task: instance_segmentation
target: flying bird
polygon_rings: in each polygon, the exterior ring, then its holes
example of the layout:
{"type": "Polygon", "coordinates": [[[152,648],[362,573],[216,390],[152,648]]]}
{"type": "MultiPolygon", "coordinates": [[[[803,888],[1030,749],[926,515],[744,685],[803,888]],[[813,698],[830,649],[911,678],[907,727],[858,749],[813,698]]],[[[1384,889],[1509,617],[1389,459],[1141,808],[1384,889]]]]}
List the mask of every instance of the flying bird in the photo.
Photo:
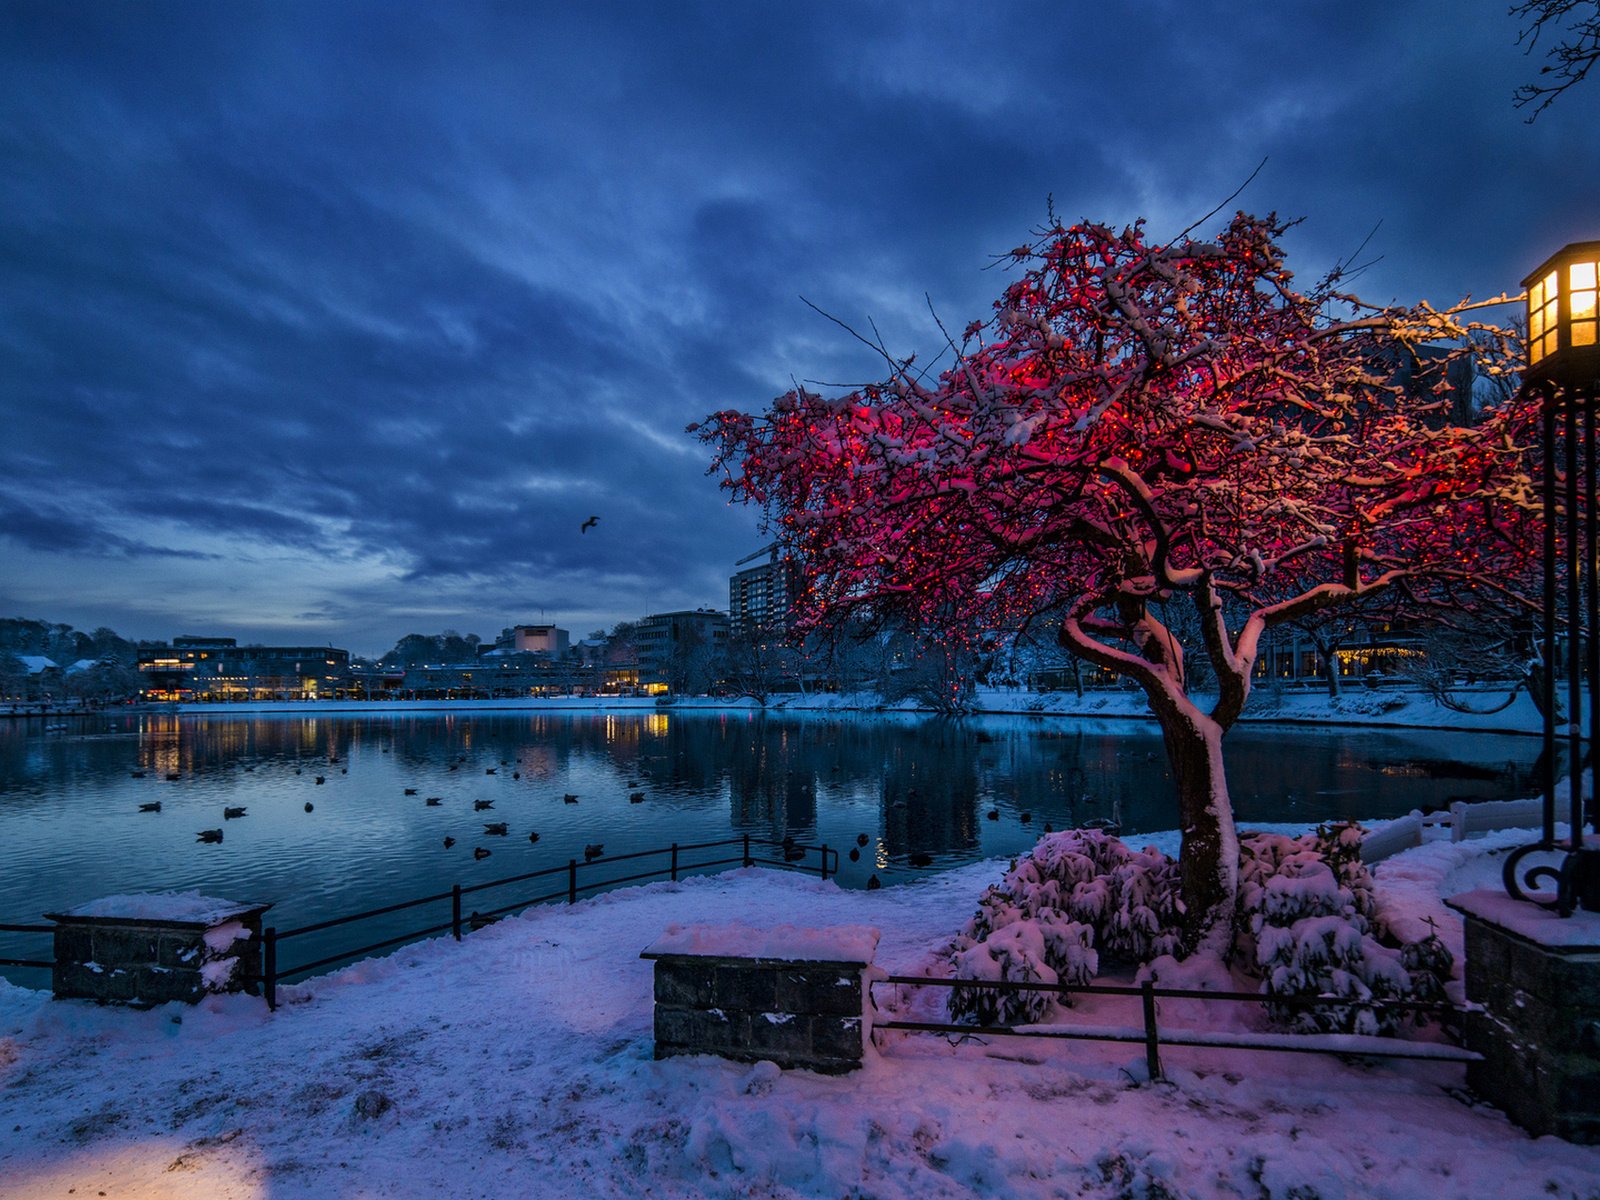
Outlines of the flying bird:
{"type": "Polygon", "coordinates": [[[600,518],[592,514],[587,520],[583,522],[580,528],[580,533],[587,533],[589,529],[593,528],[597,525],[600,518]]]}

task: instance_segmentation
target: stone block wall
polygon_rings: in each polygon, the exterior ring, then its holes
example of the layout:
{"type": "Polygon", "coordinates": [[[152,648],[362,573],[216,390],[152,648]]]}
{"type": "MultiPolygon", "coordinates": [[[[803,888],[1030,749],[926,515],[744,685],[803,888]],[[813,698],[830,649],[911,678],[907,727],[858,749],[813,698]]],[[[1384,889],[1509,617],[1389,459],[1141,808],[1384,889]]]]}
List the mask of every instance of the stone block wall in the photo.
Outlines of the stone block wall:
{"type": "Polygon", "coordinates": [[[654,960],[655,1054],[658,1059],[680,1054],[712,1054],[742,1062],[773,1061],[779,1065],[836,1074],[860,1067],[867,1035],[863,1014],[866,963],[647,953],[654,960]]]}
{"type": "Polygon", "coordinates": [[[194,1003],[207,994],[258,990],[253,978],[261,973],[261,917],[267,905],[240,906],[207,912],[202,919],[167,919],[144,915],[136,903],[123,909],[140,915],[115,916],[115,905],[98,902],[73,912],[49,915],[55,923],[52,989],[56,998],[77,998],[147,1007],[174,1001],[194,1003]]]}
{"type": "Polygon", "coordinates": [[[1520,931],[1451,903],[1464,910],[1466,950],[1464,972],[1467,999],[1482,1009],[1467,1014],[1466,1045],[1485,1057],[1468,1066],[1468,1083],[1533,1135],[1553,1134],[1575,1142],[1600,1143],[1600,945],[1584,945],[1571,926],[1553,928],[1567,935],[1562,945],[1541,942],[1537,925],[1524,919],[1520,931]]]}

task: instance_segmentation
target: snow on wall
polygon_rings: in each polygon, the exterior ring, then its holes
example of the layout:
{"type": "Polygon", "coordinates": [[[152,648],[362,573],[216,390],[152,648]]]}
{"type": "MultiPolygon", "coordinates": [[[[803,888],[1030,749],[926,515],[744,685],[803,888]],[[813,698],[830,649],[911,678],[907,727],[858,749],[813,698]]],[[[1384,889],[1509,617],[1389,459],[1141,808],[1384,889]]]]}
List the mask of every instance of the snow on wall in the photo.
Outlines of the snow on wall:
{"type": "Polygon", "coordinates": [[[644,951],[645,955],[689,955],[707,957],[757,958],[815,962],[871,963],[880,937],[878,928],[857,925],[810,928],[786,924],[768,927],[729,923],[713,925],[669,925],[660,938],[644,951]]]}

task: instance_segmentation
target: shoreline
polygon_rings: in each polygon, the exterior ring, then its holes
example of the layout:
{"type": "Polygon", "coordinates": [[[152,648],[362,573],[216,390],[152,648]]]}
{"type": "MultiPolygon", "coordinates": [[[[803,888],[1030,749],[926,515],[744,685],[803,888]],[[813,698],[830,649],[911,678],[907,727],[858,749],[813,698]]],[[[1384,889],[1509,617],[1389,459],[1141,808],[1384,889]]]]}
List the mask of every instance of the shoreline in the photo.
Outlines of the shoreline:
{"type": "MultiPolygon", "coordinates": [[[[295,714],[413,714],[475,712],[554,712],[711,713],[930,715],[934,711],[907,701],[887,704],[869,692],[780,696],[764,706],[749,698],[685,697],[664,705],[650,697],[534,697],[485,700],[269,701],[218,704],[192,704],[126,710],[212,717],[295,714]]],[[[1521,694],[1500,712],[1462,713],[1441,706],[1421,692],[1351,690],[1336,700],[1324,694],[1266,692],[1255,698],[1238,724],[1446,730],[1522,736],[1540,736],[1543,722],[1527,694],[1521,694]]],[[[1127,692],[1056,693],[980,690],[968,717],[1015,716],[1155,722],[1141,695],[1127,692]]],[[[92,714],[45,713],[47,718],[65,715],[106,715],[108,709],[92,714]]]]}

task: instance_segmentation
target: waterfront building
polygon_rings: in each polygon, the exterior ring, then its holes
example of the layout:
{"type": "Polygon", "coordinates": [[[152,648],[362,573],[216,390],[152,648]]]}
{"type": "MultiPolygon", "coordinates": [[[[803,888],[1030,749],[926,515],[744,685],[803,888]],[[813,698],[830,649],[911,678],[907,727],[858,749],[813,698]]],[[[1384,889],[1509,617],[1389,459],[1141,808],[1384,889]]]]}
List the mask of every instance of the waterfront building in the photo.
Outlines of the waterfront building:
{"type": "Polygon", "coordinates": [[[168,643],[141,643],[136,651],[141,699],[160,701],[305,700],[345,695],[351,684],[350,651],[331,647],[238,645],[234,638],[181,636],[168,643]]]}

